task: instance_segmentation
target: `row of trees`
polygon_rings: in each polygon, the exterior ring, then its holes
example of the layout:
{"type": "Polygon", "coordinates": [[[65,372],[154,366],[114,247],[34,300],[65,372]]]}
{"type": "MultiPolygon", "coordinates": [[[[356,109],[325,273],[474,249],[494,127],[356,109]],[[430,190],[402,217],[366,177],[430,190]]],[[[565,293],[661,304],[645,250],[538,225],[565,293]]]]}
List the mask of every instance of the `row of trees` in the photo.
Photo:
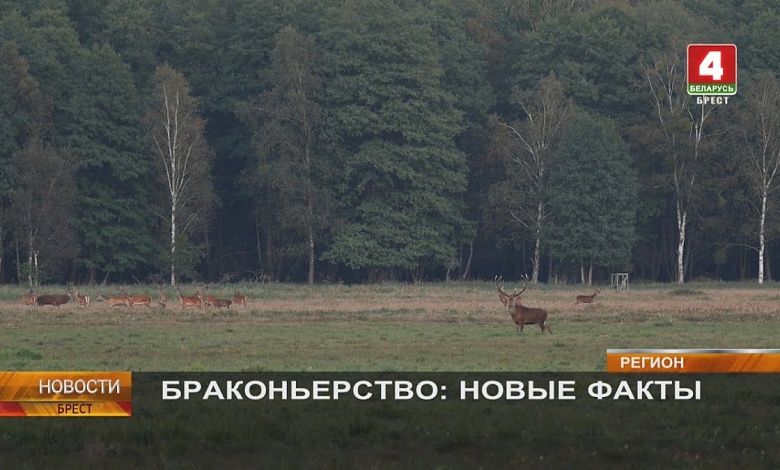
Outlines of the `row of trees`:
{"type": "Polygon", "coordinates": [[[4,280],[99,282],[103,280],[205,278],[216,280],[263,276],[284,280],[460,279],[529,273],[538,280],[591,282],[608,271],[630,271],[642,279],[683,281],[704,274],[720,278],[771,278],[778,224],[775,176],[780,163],[780,90],[773,23],[780,13],[773,1],[749,0],[738,7],[713,0],[641,1],[430,0],[422,2],[359,0],[245,0],[190,2],[101,0],[0,0],[0,272],[4,280]],[[685,54],[688,43],[733,42],[739,46],[739,94],[726,106],[696,105],[686,93],[685,54]]]}

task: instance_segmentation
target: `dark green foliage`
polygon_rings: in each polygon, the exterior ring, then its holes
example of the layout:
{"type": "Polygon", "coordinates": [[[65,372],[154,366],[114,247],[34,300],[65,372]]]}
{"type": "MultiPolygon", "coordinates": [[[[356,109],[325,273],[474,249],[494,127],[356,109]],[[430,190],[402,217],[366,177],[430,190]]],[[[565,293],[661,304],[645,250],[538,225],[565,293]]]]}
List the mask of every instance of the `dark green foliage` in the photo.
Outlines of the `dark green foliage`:
{"type": "Polygon", "coordinates": [[[325,136],[341,160],[337,163],[342,175],[338,187],[347,210],[345,230],[338,234],[325,258],[354,267],[385,267],[406,269],[442,266],[454,253],[455,243],[468,232],[468,223],[463,218],[458,196],[465,188],[466,176],[465,156],[455,146],[454,139],[462,129],[462,118],[455,106],[454,96],[442,88],[443,71],[440,60],[440,50],[432,40],[430,27],[414,23],[412,14],[393,2],[378,3],[358,0],[345,10],[330,10],[324,24],[322,74],[328,85],[323,101],[326,112],[325,136]]]}
{"type": "Polygon", "coordinates": [[[574,266],[584,263],[606,268],[624,270],[630,259],[632,247],[635,240],[635,230],[637,178],[628,149],[611,120],[580,112],[560,143],[558,160],[550,182],[550,202],[552,221],[549,231],[552,249],[556,256],[574,266]]]}
{"type": "MultiPolygon", "coordinates": [[[[634,251],[629,262],[638,277],[660,280],[678,277],[676,264],[684,265],[684,279],[702,275],[741,280],[757,272],[753,250],[755,201],[749,197],[736,136],[744,135],[743,125],[725,112],[749,96],[745,85],[763,72],[778,74],[778,4],[769,0],[685,0],[678,2],[424,0],[419,2],[363,0],[209,0],[204,2],[149,0],[0,0],[0,45],[5,44],[0,69],[0,212],[7,209],[9,191],[19,185],[9,160],[37,133],[58,151],[70,154],[76,175],[75,238],[67,275],[71,279],[142,278],[166,262],[160,256],[169,242],[155,186],[159,175],[144,141],[138,118],[154,96],[154,70],[165,63],[184,74],[204,122],[204,134],[215,154],[210,173],[217,209],[189,234],[188,271],[196,277],[263,275],[284,279],[359,280],[368,268],[406,279],[444,279],[452,269],[477,277],[492,277],[499,266],[521,273],[533,257],[540,281],[549,280],[561,253],[549,252],[543,241],[537,254],[535,230],[516,209],[538,207],[496,149],[500,146],[487,122],[522,123],[528,118],[513,96],[513,86],[533,94],[540,79],[554,75],[579,109],[612,119],[631,152],[639,173],[634,251]],[[320,112],[316,136],[317,165],[302,173],[291,151],[280,151],[277,142],[255,153],[252,142],[261,127],[279,142],[297,134],[294,126],[237,118],[238,105],[268,98],[286,77],[274,77],[273,54],[281,31],[289,26],[311,41],[317,58],[310,75],[318,80],[318,92],[306,98],[320,112]],[[666,100],[661,87],[649,92],[648,72],[678,78],[674,99],[684,98],[685,47],[692,42],[737,43],[740,93],[710,115],[696,149],[691,138],[691,119],[700,109],[680,103],[659,113],[654,99],[666,100]],[[686,216],[685,256],[678,261],[677,201],[686,216]],[[472,271],[464,268],[470,247],[475,250],[472,271]],[[312,238],[316,238],[316,263],[309,262],[312,238]],[[30,79],[38,83],[39,92],[28,95],[30,79]],[[686,182],[674,185],[675,168],[686,182]],[[317,201],[317,209],[309,212],[307,201],[317,201]]],[[[779,213],[770,206],[767,215],[767,278],[777,278],[779,213]]],[[[11,281],[17,260],[8,249],[9,219],[0,217],[0,278],[11,281]]],[[[281,92],[275,105],[279,110],[296,99],[281,92]]]]}

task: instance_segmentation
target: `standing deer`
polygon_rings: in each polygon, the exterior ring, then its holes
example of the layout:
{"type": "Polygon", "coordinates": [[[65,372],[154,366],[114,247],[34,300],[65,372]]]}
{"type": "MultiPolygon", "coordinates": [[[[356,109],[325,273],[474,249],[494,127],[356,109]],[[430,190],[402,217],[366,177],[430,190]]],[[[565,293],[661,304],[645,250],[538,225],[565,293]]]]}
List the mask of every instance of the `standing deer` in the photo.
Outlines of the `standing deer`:
{"type": "Polygon", "coordinates": [[[503,290],[497,278],[496,284],[501,299],[507,298],[505,305],[509,308],[510,314],[516,326],[516,332],[522,332],[525,324],[538,324],[543,334],[546,331],[551,334],[551,328],[545,324],[548,314],[544,309],[526,307],[521,304],[521,294],[527,289],[528,281],[528,277],[524,276],[524,288],[518,293],[506,294],[503,290]]]}
{"type": "Polygon", "coordinates": [[[35,305],[37,296],[36,295],[34,289],[31,288],[28,293],[23,296],[22,298],[24,305],[35,305]]]}
{"type": "Polygon", "coordinates": [[[68,294],[63,294],[41,295],[36,297],[36,305],[52,305],[58,307],[61,305],[68,303],[71,297],[70,291],[68,294]]]}
{"type": "Polygon", "coordinates": [[[101,302],[106,303],[110,306],[129,306],[129,302],[127,296],[111,296],[107,297],[101,294],[96,297],[96,302],[101,302]]]}
{"type": "Polygon", "coordinates": [[[247,297],[240,294],[241,293],[237,290],[233,298],[233,303],[234,303],[238,305],[242,305],[246,307],[247,303],[247,297]]]}
{"type": "Polygon", "coordinates": [[[216,301],[216,297],[212,295],[208,295],[208,290],[209,292],[210,285],[206,285],[204,290],[206,295],[203,296],[204,309],[205,308],[213,307],[216,305],[214,305],[216,301]]]}
{"type": "Polygon", "coordinates": [[[576,300],[575,305],[582,303],[590,304],[593,303],[597,294],[600,293],[600,289],[598,289],[591,295],[580,295],[576,296],[576,300]]]}
{"type": "Polygon", "coordinates": [[[70,292],[71,296],[72,294],[72,299],[76,301],[78,306],[81,307],[88,307],[90,303],[90,297],[85,295],[86,296],[82,296],[80,293],[80,289],[79,289],[74,293],[70,292]]]}
{"type": "Polygon", "coordinates": [[[199,285],[197,293],[195,296],[183,296],[180,289],[177,285],[176,289],[179,295],[182,307],[182,308],[191,307],[202,307],[203,301],[202,291],[202,287],[199,285]]]}
{"type": "Polygon", "coordinates": [[[123,286],[120,291],[120,295],[122,295],[127,299],[127,303],[129,306],[144,305],[149,309],[152,299],[152,297],[148,295],[134,296],[129,296],[127,290],[127,286],[123,286]]]}

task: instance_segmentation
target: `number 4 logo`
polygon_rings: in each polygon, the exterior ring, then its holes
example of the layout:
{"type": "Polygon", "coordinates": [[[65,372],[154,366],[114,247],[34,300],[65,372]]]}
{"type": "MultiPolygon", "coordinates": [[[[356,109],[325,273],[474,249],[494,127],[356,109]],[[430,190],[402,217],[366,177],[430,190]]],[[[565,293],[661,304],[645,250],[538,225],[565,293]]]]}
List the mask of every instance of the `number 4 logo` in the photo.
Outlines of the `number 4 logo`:
{"type": "Polygon", "coordinates": [[[688,46],[687,61],[688,95],[735,95],[737,90],[737,49],[735,44],[692,44],[688,46]]]}

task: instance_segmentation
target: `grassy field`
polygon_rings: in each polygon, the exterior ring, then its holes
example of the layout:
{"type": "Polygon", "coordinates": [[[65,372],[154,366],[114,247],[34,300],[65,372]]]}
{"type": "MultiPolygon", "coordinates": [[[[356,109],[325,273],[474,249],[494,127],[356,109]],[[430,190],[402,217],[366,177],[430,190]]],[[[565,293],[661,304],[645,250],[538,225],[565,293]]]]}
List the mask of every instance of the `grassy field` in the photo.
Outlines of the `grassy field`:
{"type": "MultiPolygon", "coordinates": [[[[606,348],[778,348],[777,337],[770,331],[780,331],[780,290],[776,286],[726,285],[651,285],[620,292],[604,289],[592,305],[575,305],[575,295],[593,292],[582,288],[529,287],[522,298],[525,305],[548,309],[553,335],[541,335],[539,328],[529,326],[518,335],[508,314],[499,301],[493,283],[395,284],[366,286],[262,284],[211,288],[216,297],[231,297],[237,287],[250,298],[247,307],[237,306],[221,310],[184,308],[170,300],[167,307],[110,307],[99,302],[82,309],[70,304],[60,307],[28,307],[20,304],[24,289],[6,286],[0,290],[0,318],[4,331],[0,345],[0,367],[10,370],[244,371],[604,371],[606,348]]],[[[114,294],[115,288],[82,288],[93,300],[99,293],[114,294]]],[[[129,294],[156,294],[154,287],[132,286],[129,294]]],[[[196,287],[187,285],[182,291],[193,294],[196,287]]],[[[52,288],[38,293],[61,292],[65,289],[52,288]]],[[[173,291],[166,293],[169,299],[176,298],[173,291]]]]}
{"type": "MultiPolygon", "coordinates": [[[[531,286],[522,298],[526,305],[548,309],[552,335],[530,327],[518,335],[491,282],[423,285],[323,286],[265,284],[237,286],[250,298],[248,306],[224,310],[186,309],[172,302],[165,308],[89,306],[25,307],[20,302],[24,289],[0,287],[0,370],[130,370],[147,374],[134,374],[132,418],[0,418],[0,468],[144,468],[175,469],[224,468],[402,468],[648,469],[780,468],[780,397],[780,376],[773,374],[718,374],[702,378],[702,401],[597,401],[580,392],[576,401],[300,401],[162,402],[159,383],[172,375],[153,371],[183,371],[186,379],[198,371],[247,371],[266,378],[269,370],[290,374],[282,377],[338,377],[338,372],[423,372],[422,377],[457,381],[470,372],[488,371],[487,379],[556,380],[556,373],[573,371],[578,384],[619,378],[603,372],[607,348],[778,348],[780,290],[777,285],[722,284],[646,285],[622,293],[604,289],[593,305],[575,305],[575,295],[592,293],[592,289],[531,286]],[[501,374],[545,370],[547,374],[501,374]]],[[[217,297],[231,297],[236,286],[211,288],[217,297]]],[[[84,288],[82,294],[115,294],[116,288],[84,288]]],[[[156,294],[156,288],[132,286],[129,294],[156,294]]],[[[61,293],[64,289],[50,288],[38,293],[61,293]]],[[[182,291],[192,294],[196,287],[187,285],[182,291]]]]}

